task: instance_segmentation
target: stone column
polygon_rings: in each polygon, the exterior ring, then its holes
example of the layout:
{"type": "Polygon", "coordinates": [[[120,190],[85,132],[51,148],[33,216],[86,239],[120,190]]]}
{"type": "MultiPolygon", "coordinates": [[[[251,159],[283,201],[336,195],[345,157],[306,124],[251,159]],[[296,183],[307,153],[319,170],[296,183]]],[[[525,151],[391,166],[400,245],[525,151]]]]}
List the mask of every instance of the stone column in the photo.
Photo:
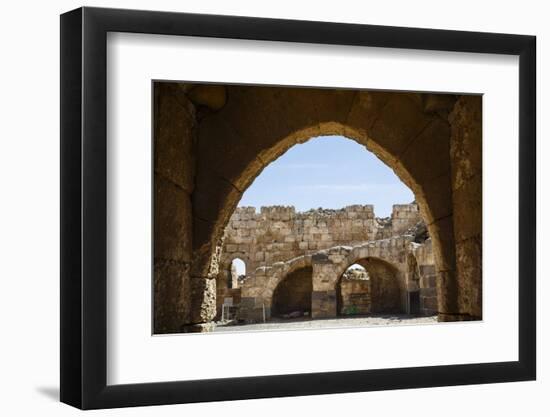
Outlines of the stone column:
{"type": "Polygon", "coordinates": [[[454,233],[456,249],[457,285],[459,290],[458,307],[460,314],[472,319],[480,319],[482,315],[482,165],[482,96],[462,96],[457,102],[454,109],[449,118],[452,127],[451,144],[451,164],[454,222],[454,233]]]}
{"type": "Polygon", "coordinates": [[[215,279],[192,277],[190,289],[191,297],[189,323],[182,329],[186,332],[203,332],[212,330],[214,324],[211,322],[214,318],[216,313],[216,283],[215,279]]]}
{"type": "Polygon", "coordinates": [[[154,251],[154,333],[169,333],[180,332],[184,324],[189,321],[190,311],[189,299],[191,290],[190,279],[190,271],[192,247],[192,218],[190,197],[193,187],[193,178],[192,149],[195,120],[194,106],[186,100],[185,96],[176,84],[156,83],[154,91],[154,251]]]}
{"type": "Polygon", "coordinates": [[[193,263],[191,271],[190,288],[190,317],[183,329],[184,332],[207,332],[213,330],[214,324],[212,320],[216,317],[217,292],[216,287],[216,278],[219,274],[219,263],[223,242],[223,238],[216,246],[211,257],[210,264],[206,273],[196,273],[201,270],[196,267],[197,261],[196,257],[193,258],[193,263]]]}
{"type": "Polygon", "coordinates": [[[458,299],[458,290],[456,276],[456,263],[455,248],[453,240],[454,233],[453,220],[453,216],[449,216],[438,220],[428,226],[429,232],[432,236],[438,235],[439,239],[433,239],[433,249],[436,271],[437,283],[436,288],[438,303],[438,317],[439,321],[455,321],[460,319],[458,307],[457,303],[458,299]]]}
{"type": "Polygon", "coordinates": [[[312,318],[333,318],[337,316],[337,304],[334,275],[336,274],[334,265],[326,253],[312,255],[312,276],[313,284],[312,299],[311,314],[312,318]]]}

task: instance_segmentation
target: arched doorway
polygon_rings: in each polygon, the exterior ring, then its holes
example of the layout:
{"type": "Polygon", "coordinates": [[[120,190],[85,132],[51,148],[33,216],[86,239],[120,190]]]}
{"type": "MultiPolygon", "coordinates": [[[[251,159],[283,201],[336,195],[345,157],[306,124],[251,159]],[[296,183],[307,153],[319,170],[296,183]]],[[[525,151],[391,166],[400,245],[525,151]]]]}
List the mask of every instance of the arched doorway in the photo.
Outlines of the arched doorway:
{"type": "Polygon", "coordinates": [[[398,278],[398,270],[387,262],[377,258],[370,257],[358,260],[343,272],[336,285],[337,301],[337,314],[342,316],[366,314],[399,313],[403,312],[401,306],[401,291],[398,278]]]}
{"type": "Polygon", "coordinates": [[[228,280],[227,284],[228,288],[238,288],[242,282],[246,279],[246,265],[244,261],[240,258],[234,258],[231,262],[230,266],[230,270],[228,276],[228,280]]]}
{"type": "Polygon", "coordinates": [[[312,266],[308,266],[294,270],[291,272],[278,284],[273,293],[271,311],[271,317],[286,318],[309,317],[311,312],[312,278],[312,266]]]}
{"type": "Polygon", "coordinates": [[[365,267],[359,263],[355,263],[348,267],[339,280],[337,284],[337,314],[342,316],[363,315],[371,313],[371,299],[372,293],[371,288],[372,282],[369,274],[365,267]]]}
{"type": "Polygon", "coordinates": [[[415,256],[410,252],[407,256],[407,314],[418,315],[420,314],[420,273],[418,264],[415,256]]]}

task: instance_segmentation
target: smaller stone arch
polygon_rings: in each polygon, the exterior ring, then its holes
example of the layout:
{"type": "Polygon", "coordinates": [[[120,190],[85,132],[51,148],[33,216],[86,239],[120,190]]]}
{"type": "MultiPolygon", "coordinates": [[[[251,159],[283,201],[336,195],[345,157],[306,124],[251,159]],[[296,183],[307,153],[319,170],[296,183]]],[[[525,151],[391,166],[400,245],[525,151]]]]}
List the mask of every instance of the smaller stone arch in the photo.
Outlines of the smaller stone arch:
{"type": "MultiPolygon", "coordinates": [[[[339,262],[336,271],[334,285],[336,285],[337,281],[348,268],[351,265],[358,263],[363,259],[370,258],[376,258],[394,267],[400,273],[405,272],[405,257],[407,250],[407,246],[413,239],[413,237],[403,236],[399,237],[373,241],[360,245],[349,248],[345,253],[345,257],[339,262]]],[[[404,283],[400,278],[400,285],[404,287],[404,283]]]]}
{"type": "Polygon", "coordinates": [[[215,319],[220,320],[222,313],[222,306],[226,300],[231,300],[232,305],[239,305],[241,298],[241,288],[242,284],[232,276],[232,262],[238,259],[244,263],[246,270],[248,274],[248,266],[250,262],[248,256],[243,252],[235,252],[223,259],[219,266],[218,273],[216,277],[216,312],[215,319]]]}
{"type": "Polygon", "coordinates": [[[355,312],[359,314],[372,313],[398,313],[407,311],[406,270],[406,258],[408,247],[413,238],[411,237],[404,236],[370,242],[340,251],[340,255],[344,255],[336,265],[333,286],[336,298],[336,314],[355,312]],[[351,285],[351,294],[342,294],[342,278],[347,269],[354,264],[359,264],[366,268],[371,278],[370,283],[351,285]],[[346,307],[346,299],[348,303],[352,298],[356,298],[355,309],[346,307]],[[368,296],[361,296],[361,290],[369,292],[368,296]]]}
{"type": "Polygon", "coordinates": [[[260,321],[271,317],[272,302],[274,293],[279,284],[284,281],[286,277],[301,269],[312,268],[311,256],[305,255],[297,257],[285,262],[277,262],[269,266],[258,267],[244,282],[240,289],[243,302],[240,309],[241,318],[246,321],[260,321]]]}
{"type": "Polygon", "coordinates": [[[337,306],[336,311],[339,316],[363,315],[371,313],[372,289],[371,288],[372,281],[368,272],[360,263],[350,265],[339,279],[336,288],[336,300],[337,306]]]}
{"type": "Polygon", "coordinates": [[[219,270],[216,283],[218,288],[235,288],[235,286],[231,276],[231,271],[233,263],[236,259],[242,261],[245,267],[247,274],[249,273],[250,260],[245,252],[236,252],[228,256],[224,257],[223,262],[221,262],[219,266],[219,270]],[[231,280],[231,286],[229,284],[231,280]]]}
{"type": "Polygon", "coordinates": [[[264,280],[265,283],[263,295],[265,299],[271,298],[275,289],[285,278],[285,277],[299,269],[310,267],[312,267],[312,260],[311,255],[304,255],[289,260],[285,262],[276,262],[270,267],[261,267],[256,270],[256,275],[259,273],[264,274],[267,279],[264,280]]]}
{"type": "Polygon", "coordinates": [[[240,282],[244,281],[246,277],[247,266],[245,261],[239,257],[235,257],[232,261],[230,265],[231,265],[230,270],[230,275],[228,278],[228,288],[238,288],[240,282]]]}
{"type": "Polygon", "coordinates": [[[368,285],[350,285],[350,289],[351,293],[343,294],[343,289],[342,284],[347,267],[338,278],[335,288],[337,295],[337,299],[342,303],[347,300],[349,305],[338,305],[338,313],[343,314],[392,313],[403,313],[403,289],[400,283],[400,277],[401,273],[397,266],[390,263],[386,260],[375,257],[365,257],[354,261],[351,265],[358,264],[364,267],[368,273],[369,277],[368,285]],[[350,306],[355,306],[358,311],[350,311],[350,306]],[[361,293],[366,290],[368,294],[361,293]]]}
{"type": "MultiPolygon", "coordinates": [[[[396,268],[396,274],[400,294],[403,292],[403,276],[406,246],[414,237],[405,236],[367,242],[356,246],[337,246],[312,254],[313,276],[312,318],[329,318],[337,316],[337,294],[339,279],[349,266],[365,258],[377,258],[396,268]]],[[[405,297],[401,296],[401,305],[405,305],[405,297]]]]}

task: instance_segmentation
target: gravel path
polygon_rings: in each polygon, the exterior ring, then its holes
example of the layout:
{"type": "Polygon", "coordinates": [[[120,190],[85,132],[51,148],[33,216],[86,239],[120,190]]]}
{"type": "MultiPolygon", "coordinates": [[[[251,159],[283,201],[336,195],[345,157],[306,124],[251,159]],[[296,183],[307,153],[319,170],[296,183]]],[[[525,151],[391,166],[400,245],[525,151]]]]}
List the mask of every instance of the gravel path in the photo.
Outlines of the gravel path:
{"type": "Polygon", "coordinates": [[[432,324],[437,323],[437,316],[421,317],[413,317],[405,315],[371,315],[373,316],[340,318],[332,319],[322,319],[314,320],[302,318],[272,321],[265,323],[247,324],[237,325],[218,323],[213,332],[230,332],[251,331],[274,330],[294,330],[313,329],[374,326],[432,324]]]}

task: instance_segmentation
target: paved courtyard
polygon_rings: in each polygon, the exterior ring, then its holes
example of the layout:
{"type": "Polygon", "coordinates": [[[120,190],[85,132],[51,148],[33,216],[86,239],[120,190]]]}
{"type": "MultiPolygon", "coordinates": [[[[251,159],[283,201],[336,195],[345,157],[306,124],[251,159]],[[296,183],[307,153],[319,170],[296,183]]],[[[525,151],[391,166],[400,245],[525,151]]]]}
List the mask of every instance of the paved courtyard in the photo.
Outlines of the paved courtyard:
{"type": "Polygon", "coordinates": [[[413,317],[406,315],[371,315],[371,316],[339,318],[331,319],[319,319],[315,320],[300,318],[294,319],[274,320],[265,323],[245,324],[224,323],[218,322],[213,332],[229,332],[252,331],[277,330],[292,330],[315,329],[353,327],[380,326],[401,325],[411,325],[432,324],[437,323],[437,316],[419,317],[413,317]]]}

